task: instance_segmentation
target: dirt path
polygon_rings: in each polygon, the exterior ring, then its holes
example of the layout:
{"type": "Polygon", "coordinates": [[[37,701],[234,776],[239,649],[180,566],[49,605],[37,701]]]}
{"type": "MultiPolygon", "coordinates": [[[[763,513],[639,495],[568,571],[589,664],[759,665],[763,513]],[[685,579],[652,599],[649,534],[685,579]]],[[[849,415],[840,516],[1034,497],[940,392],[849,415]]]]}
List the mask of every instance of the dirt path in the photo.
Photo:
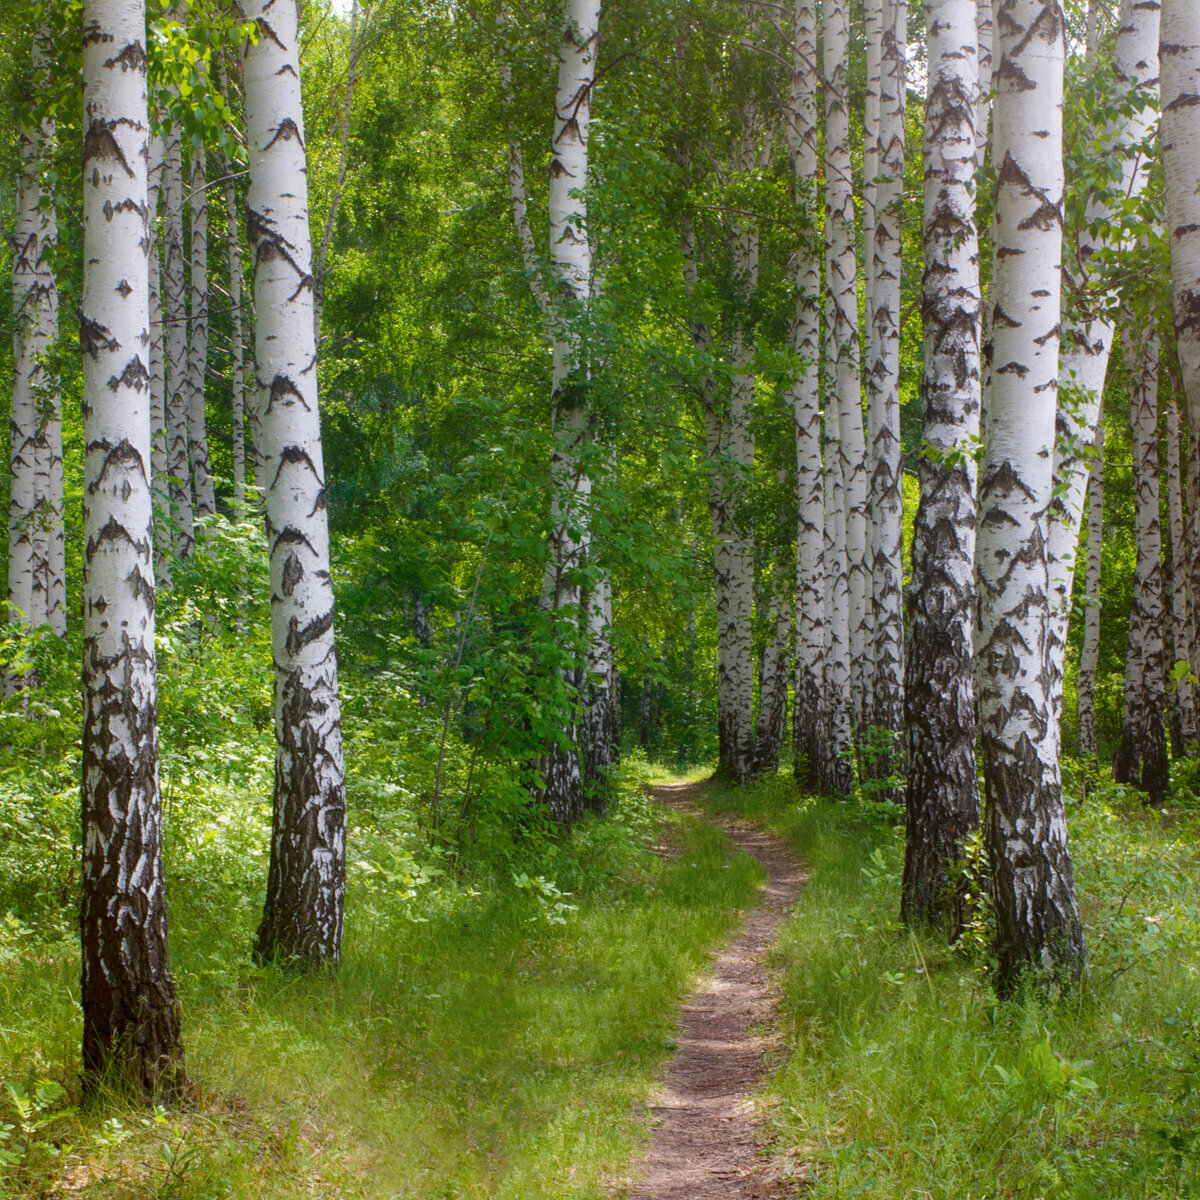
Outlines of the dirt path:
{"type": "MultiPolygon", "coordinates": [[[[719,822],[736,845],[761,860],[769,879],[740,933],[716,958],[711,972],[685,1004],[676,1038],[679,1049],[669,1064],[651,1110],[660,1121],[630,1197],[635,1200],[774,1200],[786,1194],[761,1153],[752,1099],[765,1071],[764,1057],[777,1046],[770,1032],[779,983],[767,970],[766,959],[785,914],[798,895],[805,880],[803,870],[782,839],[732,817],[719,822]]],[[[659,801],[712,821],[690,803],[706,784],[665,785],[651,790],[659,801]]]]}

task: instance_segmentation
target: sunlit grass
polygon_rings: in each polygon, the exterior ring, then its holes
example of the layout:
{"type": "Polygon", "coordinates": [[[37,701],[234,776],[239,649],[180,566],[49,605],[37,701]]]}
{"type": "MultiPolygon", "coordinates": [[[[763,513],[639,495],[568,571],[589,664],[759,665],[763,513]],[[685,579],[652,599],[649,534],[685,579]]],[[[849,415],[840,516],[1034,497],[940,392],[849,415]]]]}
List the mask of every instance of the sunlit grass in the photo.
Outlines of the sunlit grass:
{"type": "MultiPolygon", "coordinates": [[[[618,820],[585,825],[553,863],[561,900],[504,883],[440,883],[416,906],[351,887],[344,964],[336,978],[301,978],[248,964],[254,905],[213,906],[208,888],[175,892],[171,913],[174,963],[185,1013],[188,1069],[196,1087],[192,1107],[155,1116],[111,1102],[83,1115],[67,1114],[36,1134],[21,1164],[0,1173],[7,1196],[40,1196],[53,1186],[87,1185],[86,1196],[265,1197],[329,1196],[538,1198],[601,1197],[648,1134],[643,1102],[666,1051],[677,1008],[712,949],[751,901],[762,871],[710,825],[673,814],[657,815],[627,787],[618,820]]],[[[77,953],[68,941],[13,964],[0,991],[0,1077],[59,1081],[73,1097],[77,1067],[77,953]]]]}

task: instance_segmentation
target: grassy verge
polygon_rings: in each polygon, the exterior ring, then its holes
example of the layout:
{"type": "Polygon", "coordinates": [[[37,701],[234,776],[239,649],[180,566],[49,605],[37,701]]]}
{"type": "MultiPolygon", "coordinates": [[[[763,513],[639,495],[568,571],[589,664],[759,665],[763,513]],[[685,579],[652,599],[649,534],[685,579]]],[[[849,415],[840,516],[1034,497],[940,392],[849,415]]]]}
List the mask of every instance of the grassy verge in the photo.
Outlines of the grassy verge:
{"type": "Polygon", "coordinates": [[[668,1047],[676,1008],[707,952],[752,900],[761,870],[708,824],[659,813],[626,781],[615,817],[583,826],[551,862],[489,881],[457,882],[413,863],[375,869],[360,846],[351,883],[344,967],[334,979],[301,979],[247,963],[257,899],[234,873],[222,893],[222,859],[204,862],[203,838],[189,840],[190,865],[173,862],[172,951],[185,1012],[188,1067],[197,1088],[190,1107],[146,1114],[113,1102],[88,1113],[76,1112],[78,952],[69,939],[38,941],[25,929],[0,944],[0,1078],[11,1082],[0,1100],[0,1194],[12,1196],[164,1197],[189,1198],[339,1196],[524,1200],[600,1197],[646,1134],[639,1106],[668,1047]]]}
{"type": "Polygon", "coordinates": [[[771,824],[787,835],[809,864],[811,879],[777,951],[787,979],[785,1022],[793,1056],[772,1085],[776,1134],[786,1169],[815,1197],[942,1198],[961,1200],[1006,1197],[1133,1200],[1200,1195],[1200,826],[1193,814],[1147,810],[1130,792],[1097,784],[1071,811],[1071,837],[1092,962],[1089,994],[1051,999],[1032,994],[1001,1004],[988,988],[990,965],[980,939],[965,951],[953,951],[937,938],[915,937],[897,924],[902,835],[876,806],[799,798],[781,777],[739,796],[715,793],[711,801],[771,824]]]}

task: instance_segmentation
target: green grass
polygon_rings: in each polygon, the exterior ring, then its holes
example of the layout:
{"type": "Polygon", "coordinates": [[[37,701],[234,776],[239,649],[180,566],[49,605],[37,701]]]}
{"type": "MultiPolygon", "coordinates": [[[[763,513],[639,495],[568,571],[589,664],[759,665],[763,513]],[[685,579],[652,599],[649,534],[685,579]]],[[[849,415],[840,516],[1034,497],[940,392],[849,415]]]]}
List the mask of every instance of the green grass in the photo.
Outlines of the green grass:
{"type": "Polygon", "coordinates": [[[385,882],[352,875],[344,963],[336,978],[300,978],[248,964],[256,902],[235,873],[224,904],[219,904],[221,859],[209,863],[190,840],[193,869],[172,873],[172,958],[185,1012],[188,1071],[197,1089],[191,1107],[148,1114],[113,1101],[85,1114],[64,1111],[76,1094],[78,953],[69,940],[36,942],[20,929],[0,945],[0,1077],[20,1082],[33,1097],[38,1083],[59,1083],[66,1092],[30,1109],[23,1134],[10,1098],[2,1119],[15,1126],[0,1141],[17,1163],[0,1169],[0,1193],[8,1196],[77,1195],[93,1197],[404,1197],[408,1200],[601,1197],[648,1135],[642,1103],[668,1047],[677,1009],[711,948],[733,927],[739,909],[751,904],[762,871],[710,825],[657,812],[626,783],[616,818],[584,825],[544,871],[545,880],[456,881],[417,869],[385,882]],[[651,845],[667,840],[678,851],[668,860],[651,845]]]}
{"type": "Polygon", "coordinates": [[[1200,833],[1194,815],[1147,811],[1134,795],[1108,785],[1093,786],[1085,804],[1071,807],[1071,837],[1092,963],[1089,993],[1051,998],[1031,992],[1016,1001],[998,1003],[989,987],[990,962],[978,947],[954,952],[935,937],[914,937],[897,922],[902,836],[878,810],[862,803],[801,799],[781,777],[741,795],[713,793],[711,804],[744,812],[785,832],[810,866],[811,880],[776,952],[786,977],[785,1030],[793,1055],[771,1085],[777,1153],[814,1198],[868,1196],[875,1200],[974,1200],[1007,1197],[1133,1200],[1200,1195],[1200,833]]]}

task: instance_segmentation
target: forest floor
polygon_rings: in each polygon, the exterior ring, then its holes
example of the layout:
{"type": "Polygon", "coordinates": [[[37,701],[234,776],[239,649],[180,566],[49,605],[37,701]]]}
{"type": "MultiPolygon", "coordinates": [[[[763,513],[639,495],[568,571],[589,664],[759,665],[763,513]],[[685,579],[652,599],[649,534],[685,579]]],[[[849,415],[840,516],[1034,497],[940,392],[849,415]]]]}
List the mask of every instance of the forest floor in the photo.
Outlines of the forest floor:
{"type": "Polygon", "coordinates": [[[706,816],[695,804],[712,787],[705,781],[676,783],[649,789],[657,801],[689,815],[717,821],[735,847],[759,860],[768,875],[757,904],[734,939],[719,953],[709,974],[684,1005],[676,1037],[679,1052],[670,1060],[651,1110],[659,1119],[634,1196],[641,1200],[766,1200],[782,1195],[778,1173],[770,1170],[756,1118],[754,1096],[783,1051],[775,1020],[781,983],[769,960],[780,926],[806,880],[802,866],[783,839],[738,818],[706,816]]]}

